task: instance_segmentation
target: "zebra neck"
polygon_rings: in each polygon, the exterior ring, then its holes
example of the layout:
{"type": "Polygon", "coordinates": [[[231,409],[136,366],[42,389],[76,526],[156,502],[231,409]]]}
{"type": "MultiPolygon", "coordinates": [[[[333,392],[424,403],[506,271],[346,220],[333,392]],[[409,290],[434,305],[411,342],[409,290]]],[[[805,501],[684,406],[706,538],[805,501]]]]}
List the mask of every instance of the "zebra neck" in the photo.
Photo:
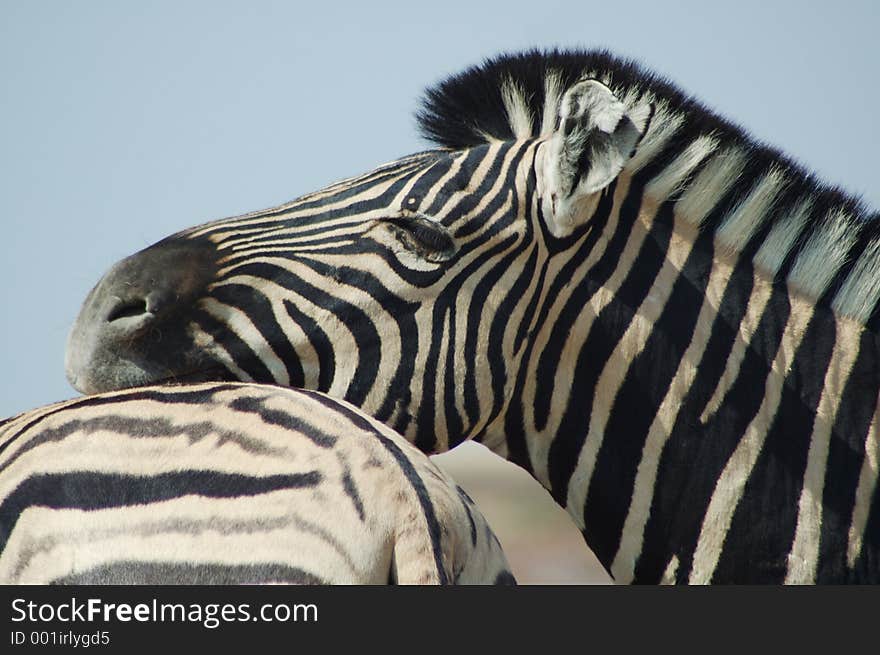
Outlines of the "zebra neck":
{"type": "Polygon", "coordinates": [[[651,205],[636,185],[623,183],[615,190],[614,209],[597,229],[603,233],[569,281],[548,293],[547,325],[539,325],[521,371],[517,409],[507,422],[509,458],[525,466],[570,513],[598,557],[618,581],[707,581],[800,582],[869,579],[875,575],[877,518],[871,504],[877,476],[877,401],[880,383],[877,338],[856,320],[839,316],[796,291],[772,282],[750,259],[719,248],[714,235],[700,231],[670,203],[651,205]],[[771,562],[757,573],[749,561],[771,562]]]}
{"type": "Polygon", "coordinates": [[[770,158],[745,143],[724,145],[712,132],[686,136],[681,132],[682,116],[660,112],[626,172],[645,179],[645,196],[655,203],[674,203],[675,211],[695,228],[712,234],[717,246],[734,257],[748,257],[768,278],[784,280],[788,286],[815,302],[829,305],[836,313],[876,327],[880,290],[880,229],[876,220],[856,199],[819,183],[786,160],[770,158]]]}

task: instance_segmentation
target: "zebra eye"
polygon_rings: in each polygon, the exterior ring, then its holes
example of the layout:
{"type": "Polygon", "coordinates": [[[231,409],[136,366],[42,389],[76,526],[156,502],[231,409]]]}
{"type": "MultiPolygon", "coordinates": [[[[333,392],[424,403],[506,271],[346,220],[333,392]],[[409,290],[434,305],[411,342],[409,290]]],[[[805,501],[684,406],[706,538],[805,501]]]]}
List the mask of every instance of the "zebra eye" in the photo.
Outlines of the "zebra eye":
{"type": "Polygon", "coordinates": [[[385,219],[387,223],[391,225],[399,240],[409,249],[414,251],[429,261],[442,262],[449,260],[455,253],[457,249],[454,241],[448,230],[440,224],[420,216],[405,216],[385,219]]]}

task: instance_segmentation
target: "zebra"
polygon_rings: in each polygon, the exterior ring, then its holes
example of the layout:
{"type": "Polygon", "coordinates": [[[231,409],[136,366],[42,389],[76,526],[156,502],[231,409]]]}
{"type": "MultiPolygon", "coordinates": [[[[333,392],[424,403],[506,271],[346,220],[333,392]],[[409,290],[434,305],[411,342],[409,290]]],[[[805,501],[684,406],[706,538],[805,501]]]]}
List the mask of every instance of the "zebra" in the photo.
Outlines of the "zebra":
{"type": "Polygon", "coordinates": [[[499,542],[470,497],[424,455],[401,437],[348,404],[316,392],[245,383],[204,383],[178,386],[149,387],[88,396],[42,407],[8,419],[0,427],[0,581],[4,584],[235,584],[245,583],[336,584],[516,584],[499,542]]]}
{"type": "Polygon", "coordinates": [[[421,132],[436,145],[280,206],[189,228],[115,264],[89,294],[71,330],[66,356],[67,377],[78,390],[95,391],[167,380],[237,379],[316,389],[344,399],[386,424],[429,454],[473,438],[530,472],[568,512],[605,568],[620,583],[811,583],[880,581],[880,501],[878,495],[880,220],[856,198],[822,183],[779,151],[764,146],[660,76],[606,51],[533,51],[498,56],[450,77],[426,91],[418,116],[421,132]]]}

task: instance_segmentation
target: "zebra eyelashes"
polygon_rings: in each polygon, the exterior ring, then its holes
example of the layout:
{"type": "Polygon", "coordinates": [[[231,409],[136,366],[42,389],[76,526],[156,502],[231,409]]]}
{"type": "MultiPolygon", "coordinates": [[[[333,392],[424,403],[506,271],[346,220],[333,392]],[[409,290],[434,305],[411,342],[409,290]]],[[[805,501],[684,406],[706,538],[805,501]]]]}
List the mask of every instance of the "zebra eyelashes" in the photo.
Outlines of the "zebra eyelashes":
{"type": "Polygon", "coordinates": [[[400,216],[383,219],[383,222],[390,226],[401,243],[409,250],[431,262],[445,262],[451,259],[457,251],[455,241],[447,228],[441,224],[417,214],[411,214],[406,216],[400,216]]]}

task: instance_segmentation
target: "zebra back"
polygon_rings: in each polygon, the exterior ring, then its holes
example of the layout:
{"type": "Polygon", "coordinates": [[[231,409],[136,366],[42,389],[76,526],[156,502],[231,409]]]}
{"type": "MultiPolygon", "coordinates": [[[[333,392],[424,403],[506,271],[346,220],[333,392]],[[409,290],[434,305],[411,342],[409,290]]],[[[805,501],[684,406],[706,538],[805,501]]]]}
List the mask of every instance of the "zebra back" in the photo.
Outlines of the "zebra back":
{"type": "Polygon", "coordinates": [[[270,583],[405,583],[425,584],[509,582],[513,579],[500,545],[485,520],[464,492],[426,457],[399,436],[347,404],[317,393],[251,384],[206,384],[171,387],[154,387],[85,397],[37,409],[12,418],[0,427],[0,583],[197,584],[270,583]]]}

